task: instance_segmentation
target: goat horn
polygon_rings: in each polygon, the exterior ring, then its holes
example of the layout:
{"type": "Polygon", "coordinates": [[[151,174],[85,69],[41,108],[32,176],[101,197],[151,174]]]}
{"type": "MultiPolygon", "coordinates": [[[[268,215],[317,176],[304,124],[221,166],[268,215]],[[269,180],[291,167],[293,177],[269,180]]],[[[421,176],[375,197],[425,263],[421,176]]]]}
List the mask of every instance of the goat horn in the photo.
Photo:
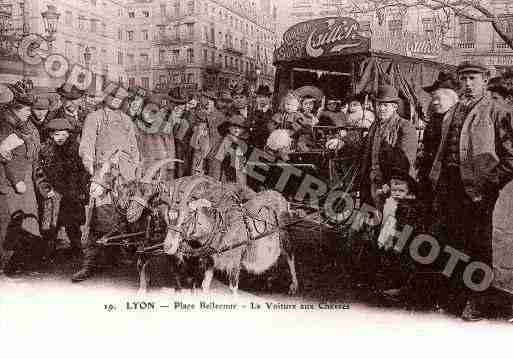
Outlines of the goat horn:
{"type": "Polygon", "coordinates": [[[161,168],[169,163],[174,162],[179,162],[183,163],[183,161],[178,159],[172,158],[168,158],[166,159],[160,160],[155,163],[149,168],[147,170],[142,180],[143,183],[150,183],[152,178],[154,177],[158,170],[162,169],[161,168]]]}

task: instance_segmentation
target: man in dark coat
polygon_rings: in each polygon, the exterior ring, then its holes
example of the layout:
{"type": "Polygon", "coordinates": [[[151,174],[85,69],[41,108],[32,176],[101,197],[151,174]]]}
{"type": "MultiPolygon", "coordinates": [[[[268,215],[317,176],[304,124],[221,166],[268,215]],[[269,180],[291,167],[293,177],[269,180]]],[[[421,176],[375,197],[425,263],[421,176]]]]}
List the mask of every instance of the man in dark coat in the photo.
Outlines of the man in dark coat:
{"type": "Polygon", "coordinates": [[[423,200],[430,207],[434,195],[429,180],[429,174],[440,143],[442,122],[445,115],[458,101],[458,96],[459,84],[455,75],[451,73],[441,71],[437,80],[430,86],[424,88],[425,91],[431,94],[432,99],[429,107],[428,114],[429,121],[427,124],[422,137],[421,149],[418,154],[417,163],[419,183],[419,199],[423,200]]]}
{"type": "Polygon", "coordinates": [[[436,195],[435,204],[439,219],[439,239],[446,241],[448,245],[469,257],[467,263],[462,262],[458,263],[451,276],[454,297],[452,302],[456,304],[454,310],[466,320],[479,320],[488,310],[487,286],[492,280],[492,215],[499,192],[513,177],[513,117],[511,109],[490,98],[486,91],[488,69],[480,62],[464,62],[458,66],[458,75],[463,87],[463,94],[460,100],[443,118],[440,142],[429,177],[436,195]],[[466,264],[472,262],[482,262],[489,268],[477,271],[470,281],[463,276],[466,264]],[[472,282],[482,285],[479,290],[472,290],[472,282]]]}
{"type": "Polygon", "coordinates": [[[65,84],[56,90],[61,97],[62,105],[52,116],[52,118],[66,118],[73,127],[73,135],[79,140],[85,120],[87,114],[86,113],[84,107],[84,99],[85,91],[80,90],[74,85],[65,84]]]}
{"type": "Polygon", "coordinates": [[[398,94],[396,89],[387,85],[383,85],[378,90],[375,100],[377,104],[377,118],[370,127],[362,159],[362,165],[360,171],[360,191],[362,203],[373,206],[377,209],[381,210],[383,206],[383,201],[379,194],[382,186],[386,185],[383,174],[385,170],[384,164],[393,162],[389,157],[397,153],[402,153],[408,159],[410,166],[410,176],[415,178],[414,167],[417,151],[417,136],[415,126],[410,122],[402,118],[397,114],[399,99],[398,94]]]}
{"type": "Polygon", "coordinates": [[[40,199],[39,201],[43,235],[52,243],[56,242],[59,228],[64,227],[70,240],[71,248],[71,254],[75,256],[81,254],[81,232],[80,227],[85,221],[85,211],[84,207],[87,203],[89,175],[83,165],[78,152],[79,144],[70,138],[73,127],[68,120],[61,118],[50,120],[46,127],[49,133],[49,138],[42,146],[34,170],[34,180],[40,199]]]}
{"type": "Polygon", "coordinates": [[[256,92],[256,110],[251,114],[250,119],[251,123],[250,138],[254,146],[262,150],[263,150],[270,133],[268,129],[268,125],[272,120],[273,114],[270,100],[272,93],[267,85],[260,85],[256,92]]]}

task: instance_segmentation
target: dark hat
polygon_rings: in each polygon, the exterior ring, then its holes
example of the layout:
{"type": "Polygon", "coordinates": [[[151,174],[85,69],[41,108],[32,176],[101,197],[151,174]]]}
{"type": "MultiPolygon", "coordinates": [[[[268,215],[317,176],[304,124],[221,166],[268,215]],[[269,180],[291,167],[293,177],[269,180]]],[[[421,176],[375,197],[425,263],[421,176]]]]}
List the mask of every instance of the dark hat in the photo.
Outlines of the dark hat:
{"type": "Polygon", "coordinates": [[[257,89],[255,93],[258,96],[263,96],[268,97],[272,95],[272,93],[268,85],[260,85],[257,89]]]}
{"type": "Polygon", "coordinates": [[[218,101],[231,102],[233,101],[231,94],[227,91],[221,91],[221,92],[218,98],[218,101]]]}
{"type": "Polygon", "coordinates": [[[170,97],[166,95],[158,94],[154,94],[144,99],[146,104],[154,104],[160,107],[164,107],[168,105],[171,101],[171,97],[170,97]]]}
{"type": "Polygon", "coordinates": [[[85,91],[78,89],[75,85],[71,85],[67,83],[65,83],[55,91],[63,97],[69,100],[74,100],[78,99],[84,95],[85,91]]]}
{"type": "Polygon", "coordinates": [[[56,131],[65,130],[72,131],[74,128],[70,122],[67,119],[63,118],[54,118],[47,123],[46,127],[50,130],[56,131]]]}
{"type": "Polygon", "coordinates": [[[170,102],[177,104],[184,104],[187,102],[182,95],[180,87],[173,87],[168,93],[169,98],[170,102]]]}
{"type": "Polygon", "coordinates": [[[502,95],[506,95],[508,92],[504,83],[504,79],[501,77],[493,77],[488,81],[487,88],[488,91],[494,92],[498,93],[502,95]]]}
{"type": "Polygon", "coordinates": [[[449,89],[456,91],[459,89],[460,85],[454,73],[449,72],[445,71],[440,71],[437,80],[431,85],[423,88],[423,90],[429,93],[442,88],[449,89]]]}
{"type": "Polygon", "coordinates": [[[250,124],[248,120],[242,116],[240,115],[234,114],[227,120],[221,123],[218,127],[218,131],[221,135],[222,136],[226,136],[230,127],[235,126],[242,128],[246,130],[249,130],[250,126],[250,124]]]}
{"type": "Polygon", "coordinates": [[[234,97],[238,95],[248,96],[248,89],[243,85],[239,83],[233,88],[232,93],[232,97],[234,97]]]}
{"type": "Polygon", "coordinates": [[[382,102],[380,103],[388,102],[399,103],[400,99],[398,95],[398,91],[392,86],[388,85],[382,85],[378,87],[377,94],[373,97],[376,102],[382,102]]]}
{"type": "Polygon", "coordinates": [[[36,97],[34,102],[32,106],[33,109],[42,110],[49,110],[50,106],[50,102],[47,98],[43,97],[36,97]]]}
{"type": "Polygon", "coordinates": [[[32,83],[24,80],[20,80],[13,84],[7,84],[7,86],[12,92],[14,96],[14,101],[21,104],[29,106],[33,104],[34,98],[29,92],[31,89],[32,83]]]}
{"type": "Polygon", "coordinates": [[[485,74],[489,73],[489,70],[486,65],[476,60],[472,60],[470,61],[464,61],[458,65],[457,69],[457,73],[459,74],[466,73],[480,73],[485,74]]]}
{"type": "Polygon", "coordinates": [[[217,100],[217,97],[214,91],[210,90],[204,90],[199,94],[203,97],[204,97],[208,98],[212,100],[217,100]]]}

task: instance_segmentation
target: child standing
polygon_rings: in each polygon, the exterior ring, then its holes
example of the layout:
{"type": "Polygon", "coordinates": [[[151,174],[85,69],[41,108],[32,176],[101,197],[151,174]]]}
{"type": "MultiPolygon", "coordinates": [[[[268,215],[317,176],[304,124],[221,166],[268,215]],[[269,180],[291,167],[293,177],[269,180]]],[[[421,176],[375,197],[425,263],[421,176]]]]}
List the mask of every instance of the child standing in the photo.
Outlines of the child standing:
{"type": "Polygon", "coordinates": [[[88,192],[89,176],[83,165],[78,153],[79,144],[71,136],[74,128],[66,118],[57,118],[50,121],[47,126],[49,137],[40,150],[34,173],[34,181],[42,201],[40,201],[40,212],[53,218],[41,218],[43,234],[49,241],[50,245],[55,245],[60,227],[64,227],[70,240],[72,256],[78,256],[82,253],[81,244],[81,232],[80,227],[85,221],[85,206],[88,200],[87,196],[88,192]]]}

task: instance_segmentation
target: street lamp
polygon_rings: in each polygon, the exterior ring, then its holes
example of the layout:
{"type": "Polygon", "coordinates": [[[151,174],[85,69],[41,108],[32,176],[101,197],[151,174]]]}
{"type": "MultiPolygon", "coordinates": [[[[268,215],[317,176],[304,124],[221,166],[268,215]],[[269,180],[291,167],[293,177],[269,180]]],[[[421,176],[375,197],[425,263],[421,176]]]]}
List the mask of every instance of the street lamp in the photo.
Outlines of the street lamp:
{"type": "Polygon", "coordinates": [[[87,46],[85,49],[84,53],[84,57],[86,68],[89,69],[90,65],[91,58],[92,56],[90,48],[87,46]]]}
{"type": "Polygon", "coordinates": [[[47,10],[41,13],[42,18],[43,17],[45,32],[47,35],[47,39],[49,43],[49,48],[51,49],[53,40],[55,42],[55,35],[57,31],[58,20],[59,20],[61,14],[59,13],[54,5],[47,5],[47,10]]]}

